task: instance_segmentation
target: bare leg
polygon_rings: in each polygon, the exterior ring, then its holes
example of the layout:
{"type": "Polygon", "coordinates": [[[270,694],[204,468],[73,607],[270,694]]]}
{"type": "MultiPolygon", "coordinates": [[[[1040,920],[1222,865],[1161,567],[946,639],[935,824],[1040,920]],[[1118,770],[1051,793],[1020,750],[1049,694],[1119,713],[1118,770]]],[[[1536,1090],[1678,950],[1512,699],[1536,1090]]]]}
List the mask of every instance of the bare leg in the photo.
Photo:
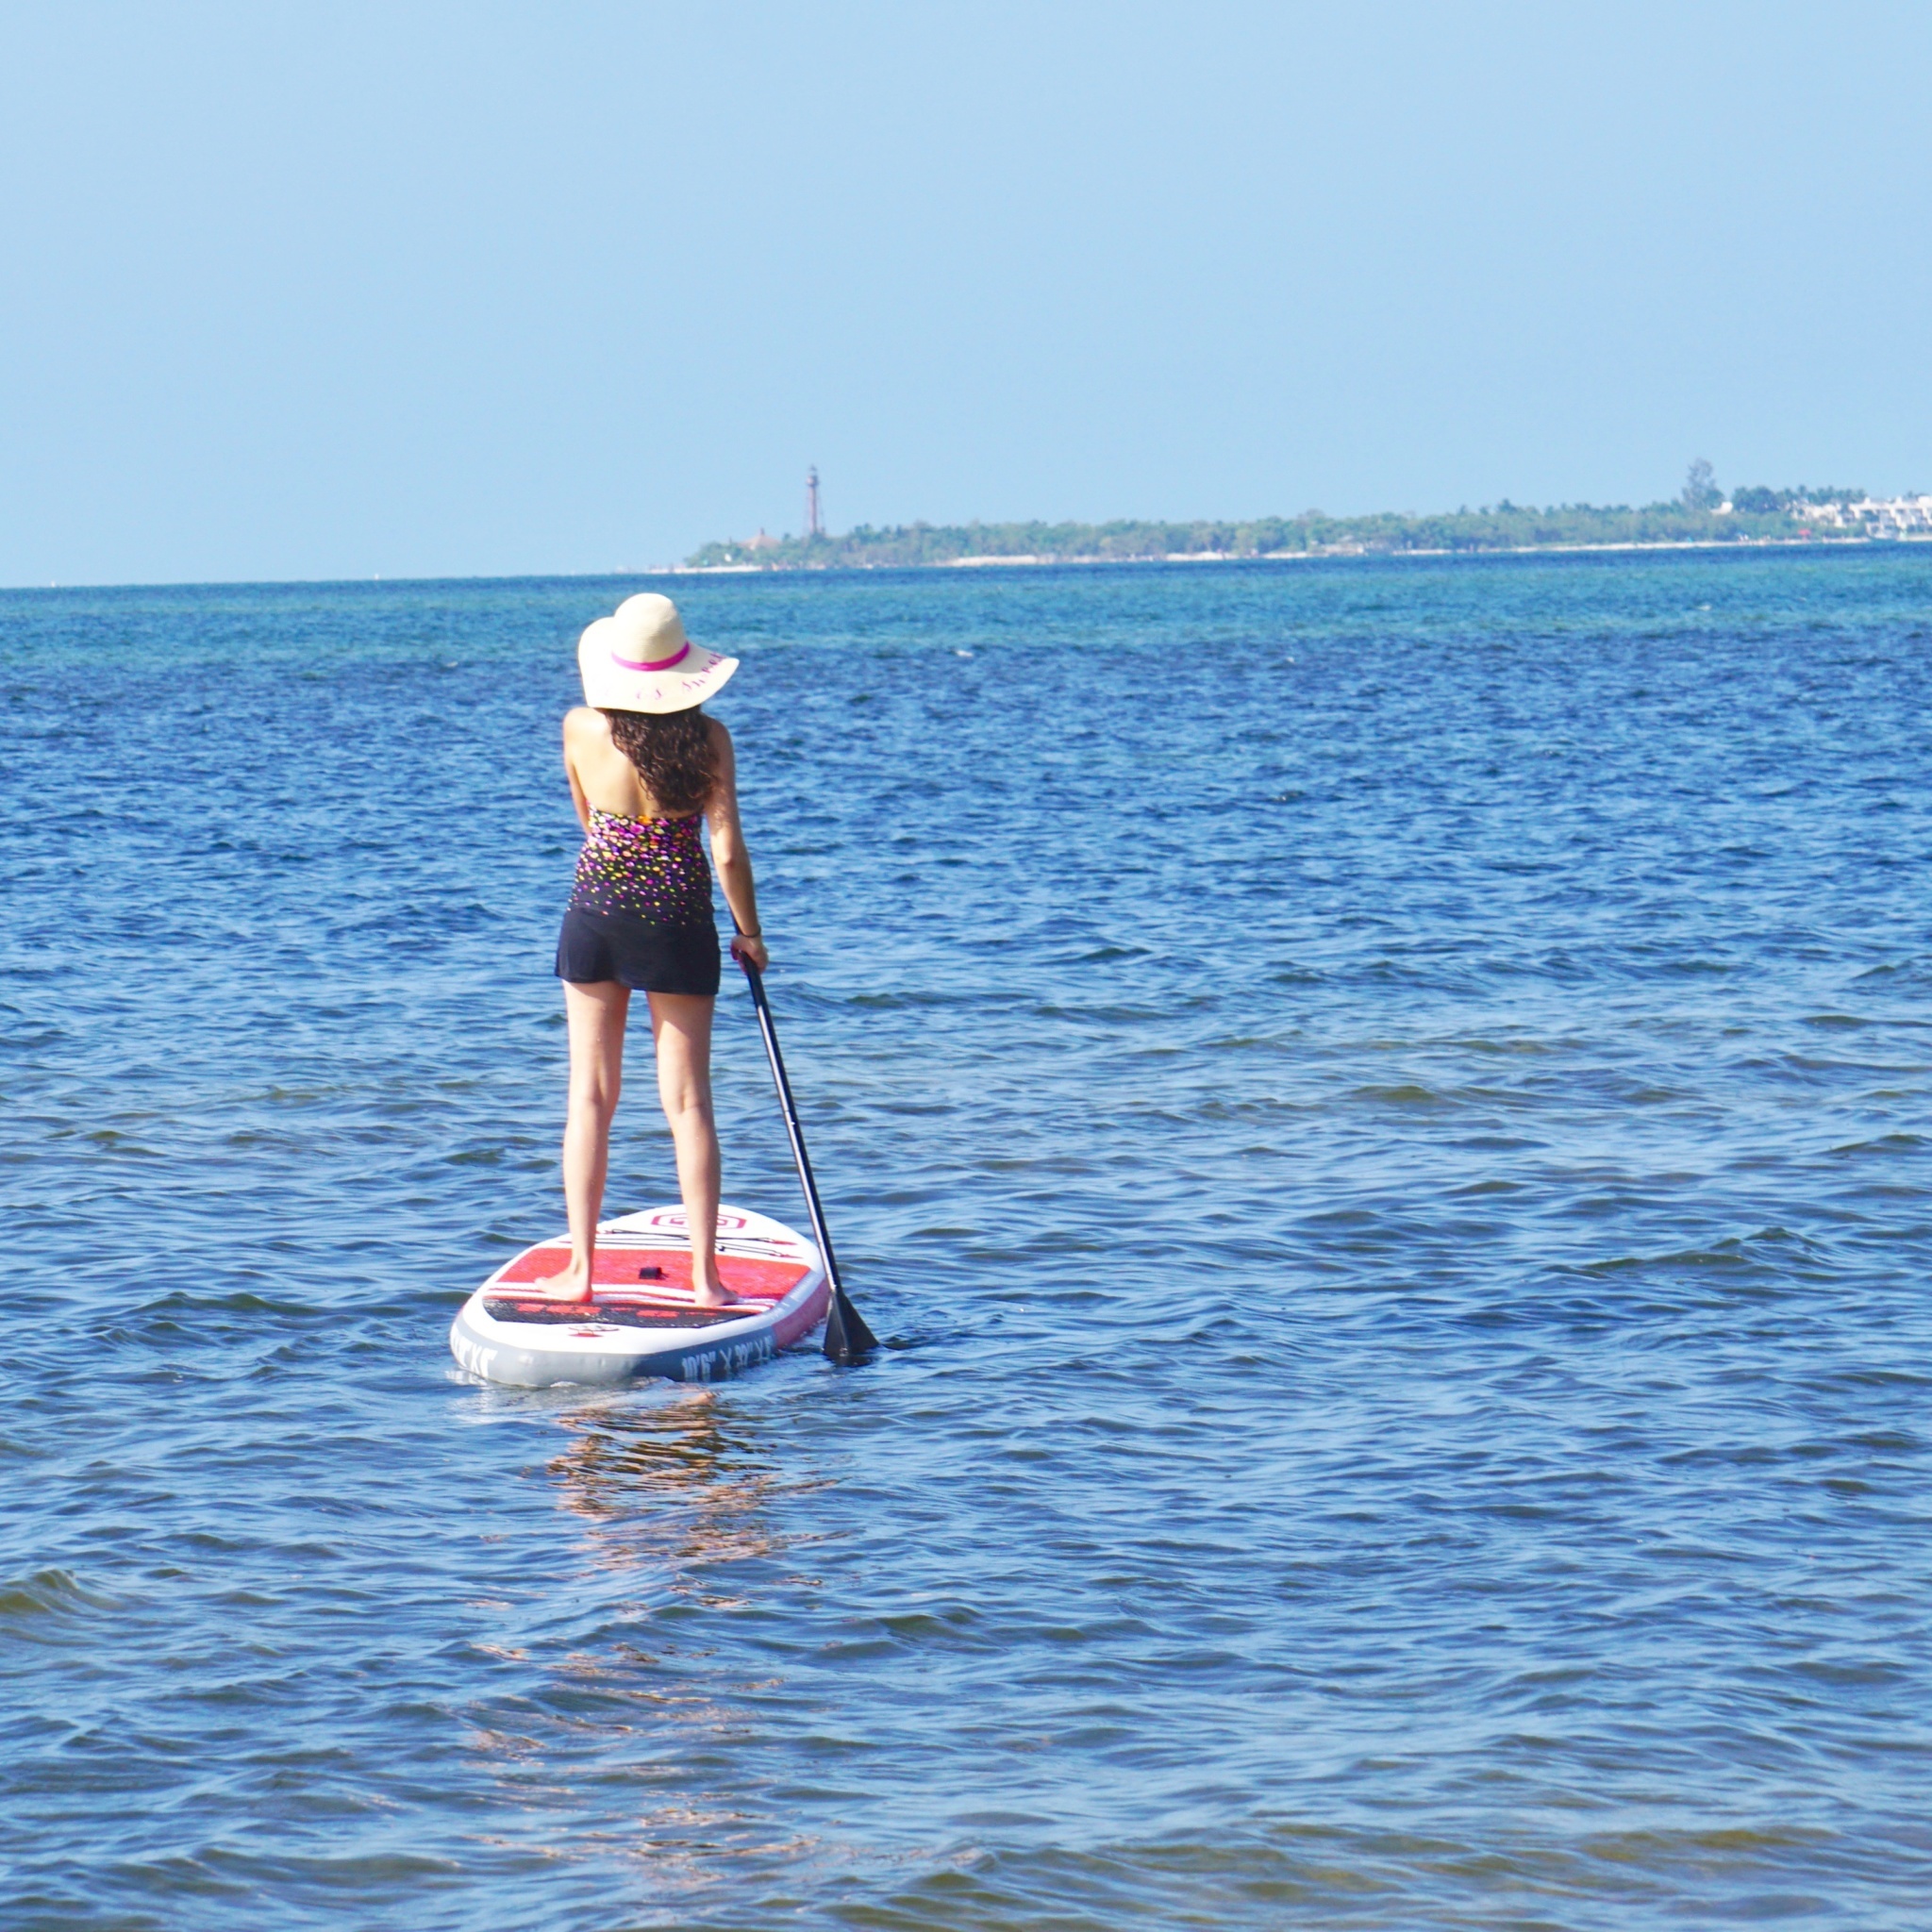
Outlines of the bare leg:
{"type": "Polygon", "coordinates": [[[721,1180],[721,1159],[713,1115],[710,1077],[710,1040],[715,1001],[712,996],[652,993],[648,995],[657,1051],[659,1092],[673,1137],[691,1249],[693,1288],[697,1305],[716,1307],[727,1300],[716,1261],[715,1240],[721,1180]]]}
{"type": "Polygon", "coordinates": [[[620,1094],[623,1049],[630,990],[617,982],[564,983],[570,1050],[569,1103],[563,1146],[563,1173],[571,1244],[571,1261],[566,1271],[532,1284],[538,1292],[564,1300],[591,1300],[595,1238],[607,1176],[610,1126],[620,1094]]]}

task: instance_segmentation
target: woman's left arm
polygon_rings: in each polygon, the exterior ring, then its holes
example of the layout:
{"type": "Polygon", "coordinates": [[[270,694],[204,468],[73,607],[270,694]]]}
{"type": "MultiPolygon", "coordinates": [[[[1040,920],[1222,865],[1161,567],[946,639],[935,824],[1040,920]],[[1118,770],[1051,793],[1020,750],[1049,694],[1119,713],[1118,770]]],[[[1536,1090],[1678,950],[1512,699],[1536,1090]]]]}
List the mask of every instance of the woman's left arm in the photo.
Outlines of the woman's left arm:
{"type": "Polygon", "coordinates": [[[576,771],[573,754],[574,721],[580,717],[580,709],[574,709],[566,714],[562,726],[563,748],[563,761],[575,812],[585,832],[590,831],[590,809],[586,794],[576,771]]]}
{"type": "Polygon", "coordinates": [[[719,879],[738,931],[732,941],[733,958],[749,958],[761,973],[769,968],[769,950],[761,936],[751,859],[742,834],[735,779],[735,756],[728,730],[717,720],[709,720],[717,759],[717,779],[707,808],[712,855],[719,879]]]}

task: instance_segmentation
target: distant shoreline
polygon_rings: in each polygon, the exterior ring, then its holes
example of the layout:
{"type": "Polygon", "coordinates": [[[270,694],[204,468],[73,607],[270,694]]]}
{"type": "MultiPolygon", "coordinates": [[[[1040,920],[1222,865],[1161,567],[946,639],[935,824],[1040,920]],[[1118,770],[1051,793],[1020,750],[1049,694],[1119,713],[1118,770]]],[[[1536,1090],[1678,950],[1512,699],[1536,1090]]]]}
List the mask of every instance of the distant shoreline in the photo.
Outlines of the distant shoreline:
{"type": "Polygon", "coordinates": [[[751,573],[828,568],[988,567],[1138,561],[1207,563],[1239,559],[1302,560],[1327,556],[1507,554],[1707,548],[1932,540],[1932,493],[1879,500],[1850,488],[1743,488],[1725,499],[1710,482],[1707,466],[1696,466],[1680,498],[1641,505],[1519,505],[1509,501],[1435,513],[1388,512],[1337,518],[1320,510],[1241,519],[982,522],[856,526],[837,536],[814,526],[806,536],[769,536],[708,542],[681,561],[685,572],[751,573]]]}
{"type": "Polygon", "coordinates": [[[677,564],[648,574],[679,575],[813,574],[842,570],[939,570],[1278,562],[1308,563],[1365,558],[1477,558],[1487,557],[1625,553],[1642,551],[1722,551],[1733,553],[1776,549],[1871,549],[1932,544],[1932,535],[1882,538],[1836,535],[1816,536],[1671,539],[1399,548],[1353,543],[1296,551],[1255,552],[1180,552],[1147,555],[992,554],[911,561],[831,560],[677,564]]]}

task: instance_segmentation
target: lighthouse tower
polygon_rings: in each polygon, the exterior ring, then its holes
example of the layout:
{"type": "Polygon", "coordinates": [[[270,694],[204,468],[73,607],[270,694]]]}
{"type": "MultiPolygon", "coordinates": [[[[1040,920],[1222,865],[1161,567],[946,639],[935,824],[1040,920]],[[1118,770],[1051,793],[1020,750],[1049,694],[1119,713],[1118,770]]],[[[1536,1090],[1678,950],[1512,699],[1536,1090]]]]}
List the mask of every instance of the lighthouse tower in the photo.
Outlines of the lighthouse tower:
{"type": "Polygon", "coordinates": [[[815,465],[810,465],[808,471],[806,504],[807,535],[808,539],[822,537],[824,533],[821,507],[819,475],[815,465]]]}

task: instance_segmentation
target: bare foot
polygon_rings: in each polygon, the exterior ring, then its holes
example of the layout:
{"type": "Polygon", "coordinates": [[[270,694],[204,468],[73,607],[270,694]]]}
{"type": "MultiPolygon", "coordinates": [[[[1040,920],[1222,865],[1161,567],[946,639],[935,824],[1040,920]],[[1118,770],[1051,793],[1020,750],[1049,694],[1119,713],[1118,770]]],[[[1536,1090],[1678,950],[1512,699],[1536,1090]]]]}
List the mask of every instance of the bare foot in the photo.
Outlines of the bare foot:
{"type": "Polygon", "coordinates": [[[536,1296],[565,1302],[590,1302],[592,1298],[591,1270],[588,1264],[574,1264],[557,1274],[539,1278],[526,1285],[528,1291],[536,1296]]]}
{"type": "Polygon", "coordinates": [[[708,1270],[701,1274],[697,1265],[693,1263],[693,1304],[701,1307],[716,1307],[727,1305],[731,1298],[722,1283],[722,1276],[714,1260],[708,1270]]]}

